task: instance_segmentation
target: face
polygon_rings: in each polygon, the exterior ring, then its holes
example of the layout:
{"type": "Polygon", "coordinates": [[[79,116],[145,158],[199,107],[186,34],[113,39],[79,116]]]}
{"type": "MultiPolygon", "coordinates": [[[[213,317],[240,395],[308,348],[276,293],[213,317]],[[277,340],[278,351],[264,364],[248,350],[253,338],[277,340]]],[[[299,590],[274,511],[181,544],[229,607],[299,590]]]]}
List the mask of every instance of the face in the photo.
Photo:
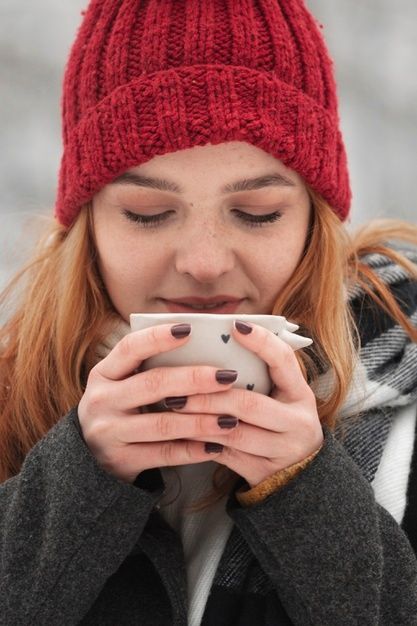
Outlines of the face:
{"type": "Polygon", "coordinates": [[[302,257],[307,237],[311,210],[309,196],[300,176],[271,155],[249,143],[233,141],[215,145],[208,144],[158,156],[140,166],[131,168],[121,177],[102,188],[92,200],[93,218],[99,268],[106,288],[116,310],[128,323],[130,312],[166,312],[171,310],[165,300],[179,299],[187,303],[187,298],[194,296],[205,298],[226,295],[241,299],[235,311],[246,314],[270,314],[277,296],[293,273],[302,257]],[[164,179],[163,190],[143,185],[151,178],[164,179]],[[251,185],[248,180],[261,178],[251,185]],[[246,184],[235,184],[246,179],[246,184]]]}

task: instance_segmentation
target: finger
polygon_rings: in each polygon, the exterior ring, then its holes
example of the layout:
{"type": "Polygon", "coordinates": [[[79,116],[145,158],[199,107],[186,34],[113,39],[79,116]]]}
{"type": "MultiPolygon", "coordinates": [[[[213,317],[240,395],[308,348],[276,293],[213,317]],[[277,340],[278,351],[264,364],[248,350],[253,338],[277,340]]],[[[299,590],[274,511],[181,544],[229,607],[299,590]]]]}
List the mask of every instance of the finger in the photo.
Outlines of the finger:
{"type": "MultiPolygon", "coordinates": [[[[118,420],[116,436],[120,442],[125,443],[154,442],[181,439],[189,439],[197,437],[213,437],[224,431],[220,426],[218,420],[218,416],[198,414],[199,415],[181,415],[171,412],[160,412],[162,413],[142,414],[140,415],[118,420]]],[[[110,425],[110,421],[104,422],[102,428],[110,428],[114,429],[114,425],[110,425]]]]}
{"type": "Polygon", "coordinates": [[[220,456],[219,452],[213,452],[209,454],[205,449],[205,444],[196,441],[186,440],[181,441],[171,441],[167,442],[131,444],[124,446],[118,453],[117,463],[123,464],[126,469],[126,475],[130,475],[134,479],[138,474],[147,469],[190,464],[204,462],[220,456]],[[140,468],[137,460],[140,459],[140,468]]]}
{"type": "MultiPolygon", "coordinates": [[[[285,448],[283,444],[283,435],[279,433],[273,433],[240,421],[238,426],[226,433],[218,433],[210,436],[210,442],[219,443],[238,451],[254,455],[258,457],[267,458],[283,459],[287,456],[285,448]]],[[[191,438],[195,441],[207,441],[207,436],[198,435],[191,438]]]]}
{"type": "Polygon", "coordinates": [[[98,363],[93,369],[100,375],[107,379],[114,380],[120,380],[131,374],[135,369],[139,367],[143,360],[161,353],[170,351],[184,344],[187,340],[189,336],[178,339],[173,336],[171,332],[171,328],[177,325],[169,324],[162,324],[130,333],[122,338],[105,358],[98,363]]]}
{"type": "Polygon", "coordinates": [[[269,368],[271,378],[278,391],[278,397],[284,401],[290,402],[298,400],[305,395],[306,388],[310,389],[303,376],[299,365],[292,348],[279,337],[272,332],[265,328],[256,324],[250,324],[244,323],[252,327],[252,331],[247,334],[242,334],[233,326],[233,337],[246,348],[252,351],[265,361],[269,368]]]}
{"type": "Polygon", "coordinates": [[[244,422],[274,432],[286,432],[294,420],[294,405],[288,405],[263,394],[238,388],[231,388],[226,391],[207,394],[197,394],[188,396],[185,406],[179,409],[174,409],[177,414],[185,413],[194,414],[200,413],[217,415],[224,414],[234,415],[244,422]]]}
{"type": "Polygon", "coordinates": [[[221,454],[217,455],[216,462],[225,466],[237,474],[245,479],[251,488],[255,486],[278,471],[277,464],[269,459],[241,452],[233,448],[225,446],[221,454]]]}
{"type": "Polygon", "coordinates": [[[187,400],[189,396],[196,393],[207,394],[230,388],[237,381],[220,383],[216,378],[219,369],[212,366],[180,366],[176,367],[169,367],[153,368],[145,372],[141,372],[123,380],[111,383],[112,387],[108,400],[115,411],[119,413],[155,403],[167,397],[173,396],[177,397],[181,395],[187,400]]]}

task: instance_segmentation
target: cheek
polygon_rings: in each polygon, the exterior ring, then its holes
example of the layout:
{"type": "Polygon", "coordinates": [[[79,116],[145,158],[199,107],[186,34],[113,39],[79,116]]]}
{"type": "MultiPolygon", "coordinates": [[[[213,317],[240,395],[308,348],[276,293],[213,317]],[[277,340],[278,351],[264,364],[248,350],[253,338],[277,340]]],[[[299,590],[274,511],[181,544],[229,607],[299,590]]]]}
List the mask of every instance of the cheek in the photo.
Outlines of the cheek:
{"type": "Polygon", "coordinates": [[[134,269],[138,265],[137,258],[140,248],[132,245],[129,237],[122,233],[118,232],[117,228],[111,228],[111,224],[99,224],[95,232],[99,267],[103,278],[108,287],[116,281],[122,281],[126,280],[134,269]]]}
{"type": "Polygon", "coordinates": [[[268,285],[270,289],[281,288],[284,284],[291,276],[297,267],[303,255],[306,241],[306,233],[288,229],[279,233],[279,234],[273,241],[269,241],[267,246],[264,247],[261,253],[257,250],[256,255],[251,257],[256,260],[258,278],[264,285],[268,285]]]}

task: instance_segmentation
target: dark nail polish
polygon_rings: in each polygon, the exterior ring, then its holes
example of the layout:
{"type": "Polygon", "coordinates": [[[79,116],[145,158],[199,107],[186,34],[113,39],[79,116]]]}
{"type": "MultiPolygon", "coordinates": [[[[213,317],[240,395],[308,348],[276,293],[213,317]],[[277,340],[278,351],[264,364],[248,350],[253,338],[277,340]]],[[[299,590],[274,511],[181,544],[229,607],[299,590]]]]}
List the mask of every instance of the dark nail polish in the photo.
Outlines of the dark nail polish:
{"type": "Polygon", "coordinates": [[[171,330],[171,334],[176,338],[183,338],[189,335],[191,331],[191,325],[187,323],[180,323],[182,324],[177,324],[172,327],[171,330]]]}
{"type": "Polygon", "coordinates": [[[218,424],[221,428],[225,429],[229,429],[233,428],[237,425],[238,421],[239,420],[235,417],[230,415],[222,415],[218,417],[218,424]]]}
{"type": "Polygon", "coordinates": [[[222,384],[228,384],[232,383],[236,381],[238,376],[238,372],[234,370],[218,370],[216,373],[216,381],[222,384]]]}
{"type": "Polygon", "coordinates": [[[250,333],[253,329],[251,325],[247,323],[242,321],[236,320],[235,322],[235,326],[238,331],[239,332],[246,335],[250,333]]]}
{"type": "Polygon", "coordinates": [[[205,444],[205,451],[208,453],[217,453],[222,452],[223,448],[223,445],[221,444],[208,442],[206,443],[205,444]]]}
{"type": "Polygon", "coordinates": [[[166,408],[174,408],[179,409],[184,407],[187,401],[187,397],[166,397],[164,401],[166,408]]]}

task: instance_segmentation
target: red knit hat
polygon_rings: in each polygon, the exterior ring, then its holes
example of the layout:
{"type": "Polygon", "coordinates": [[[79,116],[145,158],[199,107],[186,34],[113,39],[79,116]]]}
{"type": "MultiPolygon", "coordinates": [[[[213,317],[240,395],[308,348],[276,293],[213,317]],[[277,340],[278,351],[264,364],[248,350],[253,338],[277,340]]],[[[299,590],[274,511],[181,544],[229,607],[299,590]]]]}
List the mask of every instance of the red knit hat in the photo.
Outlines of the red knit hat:
{"type": "Polygon", "coordinates": [[[62,156],[55,214],[61,224],[69,227],[83,206],[101,188],[129,168],[143,163],[158,155],[200,145],[236,140],[245,141],[266,151],[300,174],[311,187],[325,198],[342,220],[347,217],[351,198],[345,151],[339,127],[337,96],[331,61],[317,23],[300,0],[101,0],[92,0],[86,10],[68,59],[63,82],[62,110],[64,151],[62,156]]]}

